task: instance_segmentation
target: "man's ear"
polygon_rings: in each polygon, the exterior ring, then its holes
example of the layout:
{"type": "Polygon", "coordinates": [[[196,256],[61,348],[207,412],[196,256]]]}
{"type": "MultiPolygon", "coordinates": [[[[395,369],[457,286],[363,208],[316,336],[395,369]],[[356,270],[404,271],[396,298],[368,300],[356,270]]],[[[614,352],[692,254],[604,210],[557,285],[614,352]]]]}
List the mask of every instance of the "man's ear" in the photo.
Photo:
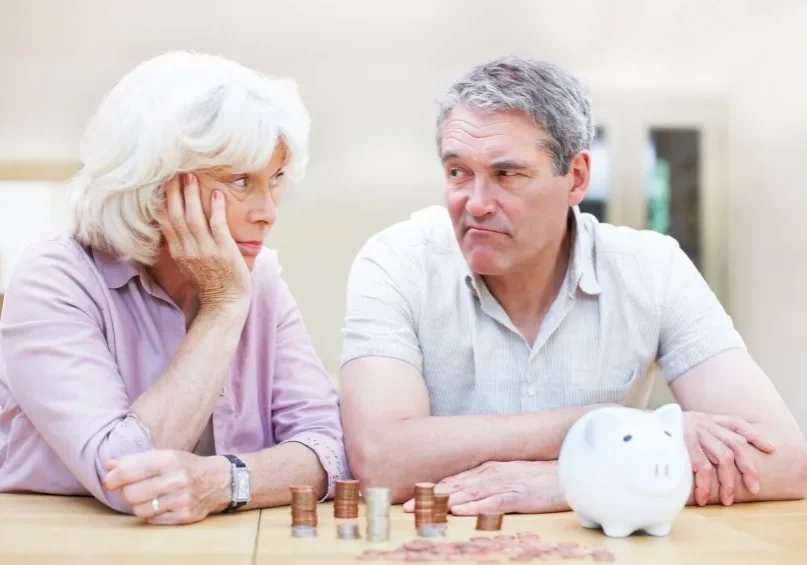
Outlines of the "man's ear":
{"type": "Polygon", "coordinates": [[[568,173],[570,176],[572,184],[570,188],[568,203],[570,207],[576,206],[582,202],[586,195],[589,187],[591,174],[591,154],[589,150],[584,150],[577,153],[570,162],[568,173]]]}

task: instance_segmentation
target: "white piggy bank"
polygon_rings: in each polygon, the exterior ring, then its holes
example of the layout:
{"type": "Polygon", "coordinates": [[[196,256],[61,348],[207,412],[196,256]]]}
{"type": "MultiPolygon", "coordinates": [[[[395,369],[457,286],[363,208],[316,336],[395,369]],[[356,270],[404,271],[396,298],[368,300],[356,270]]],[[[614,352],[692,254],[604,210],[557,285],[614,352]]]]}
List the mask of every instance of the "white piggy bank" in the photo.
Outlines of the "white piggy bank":
{"type": "Polygon", "coordinates": [[[655,536],[669,535],[674,520],[685,506],[693,485],[693,469],[683,437],[683,415],[679,404],[668,404],[652,412],[623,407],[604,407],[587,413],[572,426],[563,442],[559,456],[559,476],[566,500],[585,528],[601,528],[608,537],[626,537],[639,530],[655,536]]]}

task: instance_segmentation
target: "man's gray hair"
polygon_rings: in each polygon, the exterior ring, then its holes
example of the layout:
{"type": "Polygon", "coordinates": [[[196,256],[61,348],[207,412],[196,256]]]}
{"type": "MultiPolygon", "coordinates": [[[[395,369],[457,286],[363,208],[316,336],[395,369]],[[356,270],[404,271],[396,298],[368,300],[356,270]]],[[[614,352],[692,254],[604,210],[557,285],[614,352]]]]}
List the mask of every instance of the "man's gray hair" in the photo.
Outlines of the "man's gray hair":
{"type": "Polygon", "coordinates": [[[552,63],[521,57],[505,57],[475,67],[451,86],[441,100],[437,126],[437,149],[441,151],[442,125],[452,110],[459,105],[466,106],[477,111],[490,112],[513,110],[520,111],[530,118],[546,132],[548,138],[544,144],[553,156],[556,173],[566,174],[572,158],[582,150],[589,149],[594,136],[594,127],[588,95],[575,77],[552,63]]]}

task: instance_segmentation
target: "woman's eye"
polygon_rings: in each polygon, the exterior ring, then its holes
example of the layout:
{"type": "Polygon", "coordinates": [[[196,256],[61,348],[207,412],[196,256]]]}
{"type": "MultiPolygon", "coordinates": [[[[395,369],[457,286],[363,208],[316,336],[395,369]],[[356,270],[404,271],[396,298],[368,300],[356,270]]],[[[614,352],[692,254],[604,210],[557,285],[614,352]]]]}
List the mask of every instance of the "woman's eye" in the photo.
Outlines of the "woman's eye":
{"type": "Polygon", "coordinates": [[[248,179],[247,177],[243,177],[234,180],[230,182],[230,184],[236,186],[234,187],[242,188],[246,188],[247,186],[248,179]]]}
{"type": "Polygon", "coordinates": [[[280,171],[273,176],[271,181],[271,186],[275,187],[279,185],[282,177],[285,175],[285,171],[280,171]]]}

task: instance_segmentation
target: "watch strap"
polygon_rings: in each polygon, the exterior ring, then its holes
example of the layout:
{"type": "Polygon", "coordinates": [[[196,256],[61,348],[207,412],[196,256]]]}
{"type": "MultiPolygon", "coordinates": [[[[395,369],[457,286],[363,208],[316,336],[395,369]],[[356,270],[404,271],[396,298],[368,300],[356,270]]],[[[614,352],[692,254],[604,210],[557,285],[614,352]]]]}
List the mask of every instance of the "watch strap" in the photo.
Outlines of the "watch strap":
{"type": "MultiPolygon", "coordinates": [[[[235,483],[236,479],[235,475],[235,471],[233,468],[231,475],[231,505],[223,511],[226,513],[233,512],[246,504],[246,500],[235,501],[235,490],[236,488],[235,483]]],[[[228,459],[232,467],[237,468],[247,468],[247,465],[239,458],[234,455],[226,454],[223,456],[228,459]]]]}

